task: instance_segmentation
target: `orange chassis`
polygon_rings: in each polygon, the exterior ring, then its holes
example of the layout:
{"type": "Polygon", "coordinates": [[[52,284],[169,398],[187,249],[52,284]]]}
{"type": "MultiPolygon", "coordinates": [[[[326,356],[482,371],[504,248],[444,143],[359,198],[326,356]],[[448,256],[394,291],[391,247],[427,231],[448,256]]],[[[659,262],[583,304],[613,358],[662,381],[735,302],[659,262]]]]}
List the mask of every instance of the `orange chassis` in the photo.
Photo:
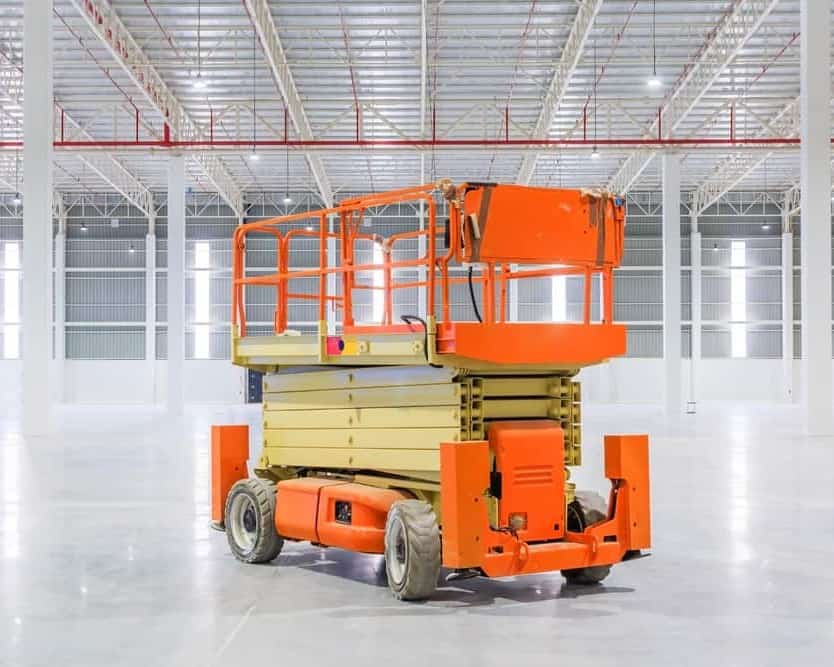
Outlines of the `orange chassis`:
{"type": "MultiPolygon", "coordinates": [[[[491,578],[613,564],[651,545],[648,442],[646,435],[607,435],[604,440],[605,474],[611,483],[608,518],[576,533],[566,529],[563,477],[558,467],[543,471],[541,453],[562,438],[558,426],[544,426],[541,421],[495,423],[490,432],[490,440],[446,443],[440,444],[442,564],[450,569],[474,569],[491,578]],[[490,447],[499,457],[503,445],[512,441],[529,443],[513,470],[515,482],[508,490],[519,491],[527,481],[530,491],[498,501],[500,526],[491,525],[488,508],[492,483],[490,477],[490,447]],[[508,522],[516,509],[524,510],[526,528],[512,530],[508,522]]],[[[386,517],[393,502],[413,497],[405,490],[379,488],[330,477],[304,477],[279,482],[276,491],[281,501],[276,503],[275,526],[281,537],[365,553],[383,554],[386,517]],[[350,503],[353,509],[350,524],[338,520],[337,503],[350,503]]],[[[222,524],[225,498],[235,482],[247,476],[248,432],[247,426],[212,426],[212,520],[222,524]]]]}

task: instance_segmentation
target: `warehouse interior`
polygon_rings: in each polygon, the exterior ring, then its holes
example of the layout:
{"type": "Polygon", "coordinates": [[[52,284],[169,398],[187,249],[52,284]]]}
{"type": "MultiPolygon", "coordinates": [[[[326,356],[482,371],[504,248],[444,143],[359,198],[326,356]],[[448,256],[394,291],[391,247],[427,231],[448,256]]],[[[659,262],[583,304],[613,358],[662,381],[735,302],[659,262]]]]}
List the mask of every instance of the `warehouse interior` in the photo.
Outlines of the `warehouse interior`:
{"type": "MultiPolygon", "coordinates": [[[[834,555],[834,428],[831,55],[832,2],[825,0],[385,0],[0,0],[0,665],[234,665],[277,655],[327,662],[476,663],[664,664],[674,655],[684,664],[771,665],[829,660],[834,644],[834,577],[826,566],[834,555]],[[604,494],[603,434],[647,432],[651,446],[652,540],[651,556],[617,566],[603,583],[583,589],[568,585],[558,572],[494,579],[448,580],[426,603],[403,603],[390,597],[382,557],[290,542],[271,565],[242,567],[210,524],[211,424],[249,424],[252,462],[263,430],[258,375],[232,363],[232,237],[240,225],[333,206],[352,197],[446,180],[458,183],[511,183],[544,188],[601,189],[623,197],[626,213],[623,263],[614,270],[613,320],[626,325],[626,354],[580,370],[584,460],[575,483],[604,494]]],[[[509,322],[581,322],[586,294],[592,318],[603,318],[603,281],[555,275],[510,284],[503,316],[509,322]]],[[[363,224],[384,237],[424,220],[423,205],[407,203],[376,208],[363,224]]],[[[251,289],[244,305],[250,334],[269,336],[275,323],[275,291],[251,289]]],[[[276,270],[276,242],[256,237],[244,249],[246,271],[264,276],[276,270]]],[[[453,321],[479,320],[460,268],[450,296],[453,321]]],[[[312,301],[289,307],[289,327],[300,335],[316,333],[320,318],[312,301]]],[[[393,317],[429,311],[417,289],[394,296],[393,317]]],[[[372,289],[352,305],[358,321],[379,321],[382,305],[372,289]]],[[[317,260],[312,246],[301,246],[288,260],[301,268],[317,260]]],[[[335,307],[326,314],[332,329],[342,326],[335,307]]]]}

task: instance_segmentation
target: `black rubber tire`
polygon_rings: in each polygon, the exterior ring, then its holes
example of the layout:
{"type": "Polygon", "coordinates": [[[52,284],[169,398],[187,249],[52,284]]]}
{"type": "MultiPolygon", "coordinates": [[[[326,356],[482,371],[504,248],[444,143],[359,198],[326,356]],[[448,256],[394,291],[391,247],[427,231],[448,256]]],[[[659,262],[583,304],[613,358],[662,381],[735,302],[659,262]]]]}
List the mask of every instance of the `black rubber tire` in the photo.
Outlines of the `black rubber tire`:
{"type": "Polygon", "coordinates": [[[441,547],[440,534],[435,514],[428,503],[418,500],[403,500],[393,504],[389,510],[386,523],[385,542],[385,559],[387,580],[390,590],[396,599],[408,601],[426,600],[435,592],[441,564],[441,547]]]}
{"type": "MultiPolygon", "coordinates": [[[[590,525],[606,519],[607,515],[607,504],[604,498],[595,492],[577,492],[573,503],[569,504],[567,525],[569,530],[576,532],[580,532],[590,525]]],[[[597,584],[603,581],[610,573],[611,565],[597,566],[564,570],[560,571],[569,584],[582,585],[588,586],[597,584]]]]}
{"type": "Polygon", "coordinates": [[[240,561],[253,564],[270,562],[276,558],[281,551],[284,542],[275,529],[276,488],[274,483],[260,478],[248,478],[237,482],[231,489],[227,497],[224,515],[224,521],[227,538],[231,552],[240,561]]]}

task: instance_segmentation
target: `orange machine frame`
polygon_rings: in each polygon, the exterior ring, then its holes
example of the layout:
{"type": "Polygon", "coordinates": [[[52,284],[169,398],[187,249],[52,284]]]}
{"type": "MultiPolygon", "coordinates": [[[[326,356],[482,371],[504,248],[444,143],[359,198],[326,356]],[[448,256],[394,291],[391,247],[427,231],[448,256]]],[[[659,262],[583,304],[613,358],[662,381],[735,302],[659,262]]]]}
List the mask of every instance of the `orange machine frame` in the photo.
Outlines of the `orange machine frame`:
{"type": "MultiPolygon", "coordinates": [[[[609,514],[606,520],[589,526],[581,533],[569,531],[563,525],[561,539],[528,543],[522,531],[490,526],[485,493],[490,483],[490,445],[488,441],[441,443],[441,513],[443,524],[442,554],[444,566],[452,568],[478,568],[487,576],[498,577],[612,564],[622,561],[627,553],[650,547],[650,514],[648,437],[644,435],[605,436],[605,474],[612,484],[609,501],[609,514]]],[[[519,429],[515,425],[506,423],[507,433],[519,429]]]]}
{"type": "MultiPolygon", "coordinates": [[[[648,437],[644,435],[609,435],[604,438],[605,474],[611,483],[608,518],[576,533],[566,529],[561,482],[547,496],[553,503],[557,524],[544,541],[541,534],[512,529],[503,513],[498,516],[498,526],[491,526],[488,509],[491,465],[490,448],[500,447],[499,439],[530,439],[531,430],[558,431],[558,426],[540,422],[495,422],[496,434],[491,440],[441,443],[441,489],[442,565],[455,569],[478,569],[491,578],[612,564],[622,561],[627,554],[650,547],[651,530],[648,437]]],[[[285,480],[278,483],[278,501],[275,517],[276,531],[285,538],[367,553],[384,554],[385,519],[391,504],[413,496],[407,490],[379,488],[338,479],[313,477],[285,480]],[[337,518],[335,504],[343,500],[352,504],[353,520],[348,525],[337,518]]],[[[225,498],[233,482],[245,477],[248,427],[213,427],[212,448],[212,519],[222,518],[225,498]]],[[[542,479],[535,479],[536,487],[524,500],[527,508],[535,510],[542,479]]],[[[527,463],[541,470],[543,461],[534,448],[525,455],[531,458],[527,463]]]]}
{"type": "Polygon", "coordinates": [[[399,490],[378,488],[337,479],[311,478],[286,479],[278,484],[280,502],[276,504],[275,524],[277,532],[284,537],[365,553],[384,553],[384,537],[387,514],[393,502],[412,497],[399,490]],[[352,514],[350,523],[339,520],[335,506],[338,502],[350,503],[352,514]]]}
{"type": "Polygon", "coordinates": [[[249,427],[245,425],[211,425],[211,521],[217,525],[222,525],[224,518],[224,510],[226,498],[232,486],[238,481],[248,476],[247,465],[249,454],[249,427]]]}
{"type": "MultiPolygon", "coordinates": [[[[248,335],[244,294],[246,286],[273,287],[276,291],[273,333],[286,333],[291,302],[316,301],[319,324],[326,328],[328,307],[340,311],[343,334],[393,334],[414,332],[413,326],[393,321],[393,294],[399,289],[424,289],[427,319],[437,317],[437,353],[507,365],[542,363],[582,366],[625,353],[625,327],[613,323],[613,269],[620,264],[623,250],[624,201],[605,193],[487,184],[439,185],[448,202],[449,222],[444,228],[438,225],[437,187],[431,184],[343,201],[333,208],[298,213],[241,225],[234,231],[232,315],[233,332],[242,338],[248,335]],[[566,275],[584,276],[582,321],[562,324],[508,321],[508,287],[511,281],[566,275]],[[377,207],[409,202],[424,204],[427,215],[424,227],[383,237],[361,231],[367,212],[377,207]],[[477,261],[473,282],[482,288],[482,322],[456,322],[451,319],[450,285],[466,283],[468,277],[449,275],[452,264],[477,261]],[[277,273],[247,277],[244,260],[247,236],[264,233],[277,239],[277,273]],[[380,322],[357,324],[354,315],[355,290],[381,290],[384,298],[380,322]],[[289,266],[291,244],[298,239],[317,240],[318,265],[300,269],[289,266]],[[357,243],[377,242],[383,249],[382,263],[356,263],[357,243]],[[416,239],[425,239],[425,254],[411,259],[392,259],[398,243],[416,239]],[[600,274],[603,296],[599,322],[592,322],[592,276],[600,274]],[[300,279],[316,279],[319,287],[314,295],[291,289],[292,282],[300,279]],[[381,271],[382,286],[360,282],[360,272],[381,271]],[[421,272],[423,279],[401,281],[396,273],[402,269],[421,272]],[[328,240],[339,246],[337,258],[328,257],[328,240]],[[328,285],[328,276],[342,276],[338,290],[328,285]],[[445,253],[438,253],[438,240],[446,239],[445,253]]],[[[340,343],[330,330],[327,350],[331,363],[339,363],[340,343]]]]}

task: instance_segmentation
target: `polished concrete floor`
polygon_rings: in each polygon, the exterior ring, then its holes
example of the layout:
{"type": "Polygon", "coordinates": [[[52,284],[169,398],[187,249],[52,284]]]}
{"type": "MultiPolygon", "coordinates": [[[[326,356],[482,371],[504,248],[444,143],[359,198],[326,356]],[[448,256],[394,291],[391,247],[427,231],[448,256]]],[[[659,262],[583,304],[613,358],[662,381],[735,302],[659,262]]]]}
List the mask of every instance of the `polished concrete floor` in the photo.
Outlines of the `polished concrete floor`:
{"type": "Polygon", "coordinates": [[[653,407],[586,407],[585,467],[577,477],[584,487],[601,489],[600,433],[648,431],[652,436],[654,547],[651,557],[616,567],[604,585],[589,589],[566,587],[558,574],[497,581],[471,580],[438,590],[436,598],[425,604],[396,603],[387,591],[381,559],[291,544],[272,566],[243,566],[228,553],[223,535],[208,528],[208,425],[213,422],[258,422],[258,413],[245,408],[195,409],[174,424],[157,411],[119,408],[77,408],[61,410],[56,437],[23,439],[16,416],[0,417],[0,665],[33,666],[272,664],[443,665],[831,665],[834,653],[834,438],[805,438],[797,433],[798,409],[784,406],[707,408],[670,426],[653,407]]]}

